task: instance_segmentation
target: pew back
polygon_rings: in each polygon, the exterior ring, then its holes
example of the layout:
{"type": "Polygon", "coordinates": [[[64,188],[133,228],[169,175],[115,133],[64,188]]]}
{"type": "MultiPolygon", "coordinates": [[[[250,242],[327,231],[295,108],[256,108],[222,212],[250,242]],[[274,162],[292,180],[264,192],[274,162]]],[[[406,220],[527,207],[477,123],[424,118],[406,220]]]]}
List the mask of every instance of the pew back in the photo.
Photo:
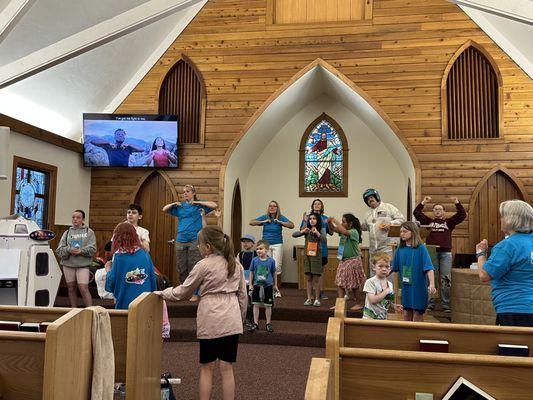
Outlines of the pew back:
{"type": "Polygon", "coordinates": [[[435,399],[442,398],[459,377],[463,377],[497,399],[529,400],[533,391],[533,381],[531,377],[533,370],[533,360],[529,358],[443,353],[430,353],[374,349],[340,348],[341,366],[341,399],[363,399],[380,398],[413,399],[417,392],[433,393],[435,399]]]}
{"type": "MultiPolygon", "coordinates": [[[[71,311],[55,320],[48,328],[46,333],[0,331],[0,397],[4,400],[25,399],[32,400],[42,399],[46,400],[89,399],[91,378],[92,351],[91,340],[92,312],[88,310],[71,310],[71,311]]],[[[25,322],[38,322],[20,319],[25,322]]]]}

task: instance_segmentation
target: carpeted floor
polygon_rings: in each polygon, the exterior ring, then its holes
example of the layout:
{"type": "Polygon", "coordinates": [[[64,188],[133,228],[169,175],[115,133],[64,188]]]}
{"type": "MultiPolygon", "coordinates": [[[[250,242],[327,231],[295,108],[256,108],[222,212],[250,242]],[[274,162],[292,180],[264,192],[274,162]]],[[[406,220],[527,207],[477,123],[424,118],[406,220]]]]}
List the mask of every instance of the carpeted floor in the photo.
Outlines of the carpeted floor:
{"type": "MultiPolygon", "coordinates": [[[[306,381],[312,357],[324,357],[324,349],[312,347],[301,347],[251,344],[239,344],[238,359],[234,366],[236,385],[236,399],[247,400],[265,400],[300,399],[304,397],[306,381]]],[[[188,343],[171,342],[163,344],[162,370],[171,372],[174,377],[178,377],[182,379],[181,385],[175,386],[174,390],[177,399],[193,400],[198,398],[199,364],[199,343],[192,342],[188,343]]],[[[213,400],[221,399],[220,388],[220,376],[217,370],[215,374],[213,389],[213,400]]]]}

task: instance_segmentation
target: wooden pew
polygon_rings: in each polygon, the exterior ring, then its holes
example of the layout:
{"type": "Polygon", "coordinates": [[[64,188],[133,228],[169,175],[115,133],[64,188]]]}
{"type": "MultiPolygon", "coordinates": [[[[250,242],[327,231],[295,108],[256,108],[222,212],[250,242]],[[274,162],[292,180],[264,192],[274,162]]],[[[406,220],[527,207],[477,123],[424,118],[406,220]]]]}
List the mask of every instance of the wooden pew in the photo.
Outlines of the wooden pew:
{"type": "Polygon", "coordinates": [[[90,399],[92,352],[91,336],[92,318],[92,311],[79,309],[70,311],[52,322],[45,333],[0,331],[0,399],[5,400],[45,400],[90,399]]]}
{"type": "MultiPolygon", "coordinates": [[[[126,382],[126,400],[147,400],[160,398],[160,387],[162,340],[161,336],[162,322],[162,300],[153,293],[143,293],[131,303],[128,310],[108,310],[110,315],[115,361],[115,382],[126,382]]],[[[8,320],[24,322],[42,322],[53,321],[69,312],[71,308],[23,307],[0,306],[0,320],[8,320]]]]}
{"type": "Polygon", "coordinates": [[[533,381],[515,385],[521,387],[509,389],[509,378],[517,376],[524,377],[533,373],[533,359],[529,358],[497,356],[497,343],[526,344],[533,348],[533,329],[529,328],[448,324],[441,324],[367,320],[348,318],[329,318],[326,340],[326,358],[332,360],[334,376],[335,399],[354,398],[372,398],[372,393],[379,393],[385,397],[390,395],[396,398],[414,397],[414,392],[427,392],[434,393],[438,399],[449,389],[458,377],[462,376],[497,398],[529,399],[533,390],[533,381]],[[449,340],[449,353],[428,353],[419,351],[419,339],[449,340]],[[384,385],[382,380],[374,378],[384,375],[384,370],[386,376],[394,376],[393,382],[402,382],[398,385],[384,385]],[[391,387],[391,392],[382,392],[383,387],[391,387]]]}
{"type": "Polygon", "coordinates": [[[331,360],[323,358],[312,358],[310,369],[307,381],[304,400],[334,400],[334,392],[333,369],[331,360]]]}
{"type": "Polygon", "coordinates": [[[531,400],[533,388],[533,359],[529,358],[496,356],[492,355],[469,355],[450,353],[427,353],[419,352],[353,348],[341,347],[340,351],[341,369],[341,399],[375,399],[379,398],[414,399],[416,392],[433,393],[435,399],[441,399],[459,377],[463,377],[497,399],[531,400]]]}

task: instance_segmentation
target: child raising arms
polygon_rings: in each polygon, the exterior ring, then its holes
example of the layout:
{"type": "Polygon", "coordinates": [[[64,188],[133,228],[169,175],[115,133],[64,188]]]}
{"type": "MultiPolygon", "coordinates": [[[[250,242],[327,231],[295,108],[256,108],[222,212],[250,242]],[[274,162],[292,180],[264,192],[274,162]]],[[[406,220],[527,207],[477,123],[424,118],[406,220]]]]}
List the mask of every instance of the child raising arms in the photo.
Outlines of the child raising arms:
{"type": "Polygon", "coordinates": [[[429,298],[428,292],[433,295],[436,291],[434,284],[434,272],[432,262],[429,254],[419,235],[419,229],[416,223],[409,221],[402,224],[400,230],[400,243],[393,259],[393,272],[400,273],[400,281],[402,285],[402,304],[404,311],[404,320],[419,322],[423,321],[423,315],[427,307],[429,298]]]}
{"type": "Polygon", "coordinates": [[[166,300],[171,301],[187,300],[198,287],[200,300],[197,311],[197,334],[200,344],[200,400],[207,400],[211,398],[213,372],[217,358],[222,378],[222,399],[233,399],[235,395],[235,384],[232,363],[236,362],[239,334],[243,334],[243,323],[246,312],[247,302],[246,286],[242,267],[235,259],[232,241],[219,227],[208,226],[200,230],[198,237],[199,249],[204,258],[198,261],[182,285],[162,291],[154,292],[166,300]]]}
{"type": "Polygon", "coordinates": [[[347,213],[342,216],[342,224],[334,218],[327,219],[331,231],[337,232],[341,237],[338,248],[338,255],[339,263],[335,280],[338,290],[338,297],[344,297],[350,290],[354,290],[354,296],[356,303],[351,309],[356,311],[360,310],[364,307],[358,303],[357,296],[357,290],[362,289],[366,280],[366,276],[363,268],[359,246],[361,239],[361,228],[359,220],[352,213],[347,213]]]}

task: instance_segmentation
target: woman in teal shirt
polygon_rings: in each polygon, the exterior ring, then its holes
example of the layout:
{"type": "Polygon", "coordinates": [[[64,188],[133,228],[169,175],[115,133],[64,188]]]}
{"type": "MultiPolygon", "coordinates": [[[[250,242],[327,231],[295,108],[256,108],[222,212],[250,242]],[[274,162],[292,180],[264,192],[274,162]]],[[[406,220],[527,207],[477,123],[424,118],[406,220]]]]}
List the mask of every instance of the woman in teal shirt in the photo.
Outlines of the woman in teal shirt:
{"type": "MultiPolygon", "coordinates": [[[[217,203],[210,201],[198,201],[196,194],[196,188],[192,185],[185,185],[183,189],[184,202],[176,202],[165,205],[162,210],[179,219],[176,241],[177,267],[181,283],[183,283],[196,263],[202,258],[198,249],[197,235],[202,228],[202,215],[200,211],[202,208],[206,214],[217,208],[217,203]]],[[[196,300],[196,296],[192,296],[191,300],[196,300]]]]}
{"type": "MultiPolygon", "coordinates": [[[[268,241],[270,245],[269,253],[274,260],[276,265],[276,274],[279,276],[282,272],[282,262],[283,246],[282,227],[293,229],[295,224],[282,215],[278,202],[273,200],[268,205],[267,213],[256,218],[250,221],[251,226],[263,226],[263,232],[262,239],[268,241]]],[[[275,297],[281,297],[281,293],[279,290],[275,293],[275,297]]],[[[280,282],[280,277],[278,277],[278,282],[280,282]]]]}
{"type": "Polygon", "coordinates": [[[501,229],[507,237],[494,246],[487,260],[488,241],[485,239],[476,245],[476,255],[478,259],[478,273],[481,281],[485,283],[489,281],[492,285],[492,299],[497,316],[496,321],[497,325],[533,327],[533,206],[519,199],[501,202],[499,209],[501,216],[501,229]]]}

